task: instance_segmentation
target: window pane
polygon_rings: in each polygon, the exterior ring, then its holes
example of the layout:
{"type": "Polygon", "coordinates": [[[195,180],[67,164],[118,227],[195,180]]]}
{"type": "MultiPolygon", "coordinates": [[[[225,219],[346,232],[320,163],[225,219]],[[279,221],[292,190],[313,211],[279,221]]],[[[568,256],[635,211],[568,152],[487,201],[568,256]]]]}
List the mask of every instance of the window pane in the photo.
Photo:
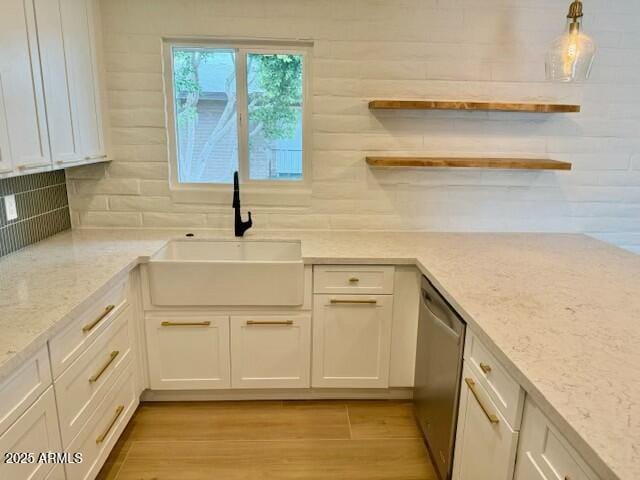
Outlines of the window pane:
{"type": "Polygon", "coordinates": [[[302,91],[303,59],[302,55],[247,54],[247,77],[249,128],[249,175],[252,180],[302,180],[302,113],[303,101],[302,91]]]}
{"type": "Polygon", "coordinates": [[[177,141],[178,175],[179,183],[231,183],[234,173],[238,168],[237,106],[235,62],[234,50],[191,48],[173,48],[175,102],[177,141]]]}

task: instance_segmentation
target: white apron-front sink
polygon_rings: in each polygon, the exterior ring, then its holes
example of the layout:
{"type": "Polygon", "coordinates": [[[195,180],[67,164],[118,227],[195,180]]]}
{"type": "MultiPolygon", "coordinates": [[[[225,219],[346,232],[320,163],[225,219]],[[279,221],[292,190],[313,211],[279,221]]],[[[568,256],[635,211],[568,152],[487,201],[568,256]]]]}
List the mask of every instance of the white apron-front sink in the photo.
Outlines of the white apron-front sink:
{"type": "Polygon", "coordinates": [[[304,267],[301,257],[301,246],[299,241],[268,241],[182,240],[173,240],[150,258],[148,266],[151,301],[156,306],[290,306],[303,304],[304,267]]]}

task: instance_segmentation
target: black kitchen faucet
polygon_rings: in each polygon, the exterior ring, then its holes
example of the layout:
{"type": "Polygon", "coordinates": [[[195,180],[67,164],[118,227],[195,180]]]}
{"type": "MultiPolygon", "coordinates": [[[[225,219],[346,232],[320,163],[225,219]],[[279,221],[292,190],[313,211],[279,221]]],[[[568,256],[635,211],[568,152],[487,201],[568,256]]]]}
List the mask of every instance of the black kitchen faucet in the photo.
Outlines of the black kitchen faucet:
{"type": "Polygon", "coordinates": [[[246,231],[252,227],[252,219],[250,210],[248,213],[248,221],[244,222],[241,215],[240,194],[238,173],[236,170],[234,173],[234,191],[232,207],[233,207],[235,211],[234,220],[234,232],[236,237],[242,237],[246,231]]]}

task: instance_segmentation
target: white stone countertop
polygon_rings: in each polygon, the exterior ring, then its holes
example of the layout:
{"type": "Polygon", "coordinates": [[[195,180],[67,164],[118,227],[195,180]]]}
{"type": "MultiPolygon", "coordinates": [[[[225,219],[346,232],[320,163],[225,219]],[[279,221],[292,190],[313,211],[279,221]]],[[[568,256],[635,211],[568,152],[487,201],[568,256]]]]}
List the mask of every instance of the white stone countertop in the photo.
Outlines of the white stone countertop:
{"type": "MultiPolygon", "coordinates": [[[[300,239],[305,263],[333,263],[414,264],[437,285],[476,333],[603,479],[640,480],[640,257],[582,235],[544,234],[477,234],[289,231],[283,233],[247,234],[247,239],[267,238],[300,239]]],[[[0,380],[62,328],[66,319],[95,299],[95,293],[116,276],[130,270],[156,252],[170,238],[181,237],[185,231],[103,230],[68,231],[0,259],[0,380]]],[[[196,232],[197,237],[219,238],[231,236],[216,232],[196,232]]]]}

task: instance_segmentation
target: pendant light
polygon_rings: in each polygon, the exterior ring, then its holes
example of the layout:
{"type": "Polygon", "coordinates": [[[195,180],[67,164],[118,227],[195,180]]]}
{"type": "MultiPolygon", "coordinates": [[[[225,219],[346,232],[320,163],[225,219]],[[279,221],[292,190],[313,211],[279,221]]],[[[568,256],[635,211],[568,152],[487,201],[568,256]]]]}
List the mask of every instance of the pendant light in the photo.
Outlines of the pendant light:
{"type": "Polygon", "coordinates": [[[585,81],[589,76],[596,49],[595,45],[592,39],[584,33],[582,28],[583,6],[581,0],[576,0],[571,3],[567,17],[567,24],[565,32],[553,42],[547,53],[545,66],[547,80],[566,82],[585,81]]]}

